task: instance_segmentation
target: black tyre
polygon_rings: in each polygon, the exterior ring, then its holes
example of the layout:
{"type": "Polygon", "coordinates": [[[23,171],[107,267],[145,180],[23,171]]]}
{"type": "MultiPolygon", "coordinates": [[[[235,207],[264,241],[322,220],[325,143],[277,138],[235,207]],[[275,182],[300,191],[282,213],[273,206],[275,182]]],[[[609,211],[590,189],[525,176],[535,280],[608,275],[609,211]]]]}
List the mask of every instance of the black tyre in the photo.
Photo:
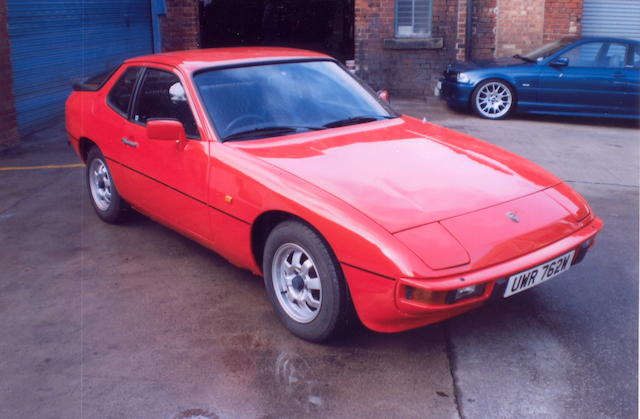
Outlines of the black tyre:
{"type": "Polygon", "coordinates": [[[89,196],[93,206],[97,214],[103,221],[111,223],[117,223],[123,221],[128,214],[129,206],[119,195],[103,155],[97,147],[92,147],[87,155],[86,174],[89,196]]]}
{"type": "Polygon", "coordinates": [[[516,98],[513,88],[507,83],[498,79],[491,79],[482,82],[476,87],[472,95],[471,101],[471,105],[475,113],[484,118],[491,119],[501,119],[506,117],[514,110],[516,103],[516,98]]]}
{"type": "Polygon", "coordinates": [[[355,316],[347,286],[338,263],[331,250],[318,233],[304,223],[296,221],[286,221],[275,227],[270,234],[265,244],[263,268],[266,290],[276,313],[287,329],[297,336],[309,341],[320,342],[341,334],[352,322],[355,316]]]}

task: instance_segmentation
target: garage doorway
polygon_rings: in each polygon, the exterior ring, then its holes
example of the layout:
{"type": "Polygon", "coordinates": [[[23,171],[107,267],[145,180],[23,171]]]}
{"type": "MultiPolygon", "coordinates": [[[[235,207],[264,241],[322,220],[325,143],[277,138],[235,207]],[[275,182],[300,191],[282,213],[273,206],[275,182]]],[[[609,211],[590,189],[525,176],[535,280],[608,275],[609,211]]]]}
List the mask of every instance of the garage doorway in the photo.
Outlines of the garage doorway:
{"type": "Polygon", "coordinates": [[[354,0],[200,0],[200,24],[201,44],[203,48],[238,46],[281,46],[308,49],[325,53],[343,61],[353,59],[354,55],[354,0]]]}
{"type": "Polygon", "coordinates": [[[62,117],[64,104],[71,91],[72,82],[106,71],[130,57],[153,53],[153,39],[151,2],[136,0],[92,0],[90,6],[79,1],[23,0],[9,0],[7,4],[8,10],[8,27],[13,76],[13,86],[19,131],[24,136],[47,127],[62,117]]]}
{"type": "Polygon", "coordinates": [[[605,37],[616,37],[640,40],[640,3],[636,0],[584,0],[583,8],[582,31],[582,36],[605,37]]]}

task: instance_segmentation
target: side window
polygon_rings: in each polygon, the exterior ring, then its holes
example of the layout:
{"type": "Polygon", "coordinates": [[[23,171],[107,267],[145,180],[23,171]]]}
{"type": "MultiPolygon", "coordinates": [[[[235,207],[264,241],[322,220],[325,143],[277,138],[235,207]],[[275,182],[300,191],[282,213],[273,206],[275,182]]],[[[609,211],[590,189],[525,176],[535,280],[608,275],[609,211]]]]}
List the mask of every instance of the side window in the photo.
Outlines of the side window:
{"type": "Polygon", "coordinates": [[[602,56],[600,59],[600,66],[610,68],[620,68],[624,67],[625,63],[625,59],[627,47],[625,44],[614,43],[610,43],[607,50],[603,52],[602,56]]]}
{"type": "Polygon", "coordinates": [[[140,69],[139,67],[129,67],[122,75],[112,88],[108,95],[108,102],[111,106],[113,108],[124,116],[127,117],[128,110],[136,80],[138,74],[140,69]]]}
{"type": "Polygon", "coordinates": [[[626,45],[617,43],[590,42],[572,49],[562,56],[569,58],[569,67],[589,67],[612,68],[621,68],[624,66],[626,51],[626,45]]]}
{"type": "Polygon", "coordinates": [[[150,119],[154,118],[171,119],[175,119],[181,122],[184,126],[186,134],[189,138],[200,138],[194,118],[188,103],[185,91],[177,76],[174,74],[166,71],[148,68],[138,95],[137,103],[134,110],[133,117],[134,121],[145,124],[150,119]]]}
{"type": "Polygon", "coordinates": [[[640,45],[633,45],[632,44],[630,53],[631,55],[631,60],[630,65],[634,67],[632,68],[639,69],[640,69],[640,45]]]}
{"type": "Polygon", "coordinates": [[[586,43],[572,49],[564,54],[563,56],[568,58],[570,67],[597,67],[597,59],[599,52],[603,46],[603,42],[592,42],[590,43],[586,43]]]}

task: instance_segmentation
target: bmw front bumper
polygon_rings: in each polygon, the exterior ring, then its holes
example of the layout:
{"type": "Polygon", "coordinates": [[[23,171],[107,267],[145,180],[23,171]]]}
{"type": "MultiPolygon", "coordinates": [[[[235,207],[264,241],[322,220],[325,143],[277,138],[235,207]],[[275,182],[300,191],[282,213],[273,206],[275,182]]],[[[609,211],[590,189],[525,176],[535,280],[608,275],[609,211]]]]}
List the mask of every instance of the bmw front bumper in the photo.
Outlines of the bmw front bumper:
{"type": "Polygon", "coordinates": [[[439,80],[437,89],[439,90],[439,95],[442,100],[446,101],[448,105],[456,107],[467,107],[473,90],[473,85],[469,84],[463,84],[455,82],[443,78],[439,80]]]}

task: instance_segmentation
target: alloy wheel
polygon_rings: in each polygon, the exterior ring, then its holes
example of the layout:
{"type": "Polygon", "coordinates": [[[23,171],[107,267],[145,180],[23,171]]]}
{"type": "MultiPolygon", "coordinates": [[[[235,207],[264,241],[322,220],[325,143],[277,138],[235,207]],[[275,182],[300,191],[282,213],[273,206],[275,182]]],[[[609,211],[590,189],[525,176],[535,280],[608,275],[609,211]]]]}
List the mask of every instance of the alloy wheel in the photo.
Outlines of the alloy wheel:
{"type": "Polygon", "coordinates": [[[475,100],[476,108],[483,117],[494,119],[499,118],[507,114],[511,108],[513,101],[512,95],[510,89],[503,83],[495,81],[482,85],[476,95],[475,100]]]}
{"type": "Polygon", "coordinates": [[[97,158],[91,161],[89,172],[89,181],[90,189],[94,203],[102,211],[106,211],[111,204],[112,186],[110,175],[105,163],[101,159],[97,158]]]}
{"type": "Polygon", "coordinates": [[[317,317],[322,303],[322,290],[320,278],[315,263],[307,251],[299,245],[292,243],[285,243],[278,248],[274,255],[272,266],[272,275],[273,287],[279,303],[282,308],[291,318],[300,323],[309,323],[317,317]]]}

